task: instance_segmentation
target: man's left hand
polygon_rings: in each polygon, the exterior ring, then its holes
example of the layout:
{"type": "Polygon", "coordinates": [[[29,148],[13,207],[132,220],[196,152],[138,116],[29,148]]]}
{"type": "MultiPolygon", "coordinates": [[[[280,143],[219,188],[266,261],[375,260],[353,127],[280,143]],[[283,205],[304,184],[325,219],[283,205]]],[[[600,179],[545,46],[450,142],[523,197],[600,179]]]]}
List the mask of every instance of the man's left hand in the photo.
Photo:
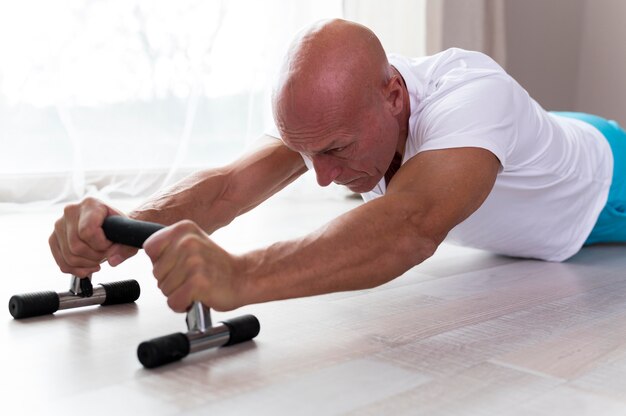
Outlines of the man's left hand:
{"type": "Polygon", "coordinates": [[[153,263],[153,273],[158,282],[158,287],[167,298],[169,307],[177,312],[185,312],[191,306],[194,301],[200,301],[206,306],[219,311],[227,311],[242,306],[238,300],[239,296],[238,285],[239,280],[236,274],[238,259],[215,244],[201,228],[192,221],[184,220],[157,232],[146,240],[143,247],[153,263]]]}

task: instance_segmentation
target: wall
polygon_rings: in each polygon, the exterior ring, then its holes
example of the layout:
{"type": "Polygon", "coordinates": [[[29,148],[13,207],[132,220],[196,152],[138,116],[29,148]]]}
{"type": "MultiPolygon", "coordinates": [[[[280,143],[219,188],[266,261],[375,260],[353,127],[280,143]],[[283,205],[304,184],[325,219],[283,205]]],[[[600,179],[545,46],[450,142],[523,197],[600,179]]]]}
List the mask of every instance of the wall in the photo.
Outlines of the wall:
{"type": "Polygon", "coordinates": [[[426,0],[389,0],[382,2],[378,0],[344,0],[344,15],[346,19],[358,22],[370,28],[377,34],[387,53],[394,52],[409,56],[421,56],[425,54],[425,6],[426,0]]]}
{"type": "Polygon", "coordinates": [[[551,110],[572,110],[576,108],[576,93],[579,74],[579,56],[581,52],[581,29],[584,16],[584,0],[526,0],[522,1],[508,0],[505,5],[506,48],[507,52],[506,69],[545,108],[551,110]]]}
{"type": "Polygon", "coordinates": [[[546,108],[552,110],[568,110],[588,112],[614,119],[626,126],[626,26],[623,22],[626,12],[626,2],[619,0],[507,0],[505,10],[506,19],[507,71],[512,75],[546,108]]]}
{"type": "Polygon", "coordinates": [[[506,62],[505,25],[505,0],[428,0],[426,7],[426,25],[427,35],[426,48],[428,54],[433,54],[451,47],[458,47],[463,49],[479,51],[490,56],[504,67],[506,62]]]}
{"type": "Polygon", "coordinates": [[[427,50],[429,54],[454,46],[483,51],[496,60],[546,109],[590,112],[616,120],[626,126],[626,24],[622,23],[626,15],[626,1],[620,0],[427,0],[427,50]]]}
{"type": "Polygon", "coordinates": [[[600,114],[604,117],[617,120],[622,126],[626,126],[626,25],[624,21],[626,14],[626,2],[622,0],[586,0],[585,5],[582,32],[581,52],[579,58],[579,69],[575,107],[579,111],[583,111],[600,114]]]}

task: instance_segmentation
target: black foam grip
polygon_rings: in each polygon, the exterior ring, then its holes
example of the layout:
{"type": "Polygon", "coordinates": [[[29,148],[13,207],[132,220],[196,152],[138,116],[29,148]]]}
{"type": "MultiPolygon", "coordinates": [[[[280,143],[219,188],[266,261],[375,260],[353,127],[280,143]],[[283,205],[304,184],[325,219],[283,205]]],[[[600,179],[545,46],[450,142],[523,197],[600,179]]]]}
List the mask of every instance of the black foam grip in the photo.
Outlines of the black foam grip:
{"type": "Polygon", "coordinates": [[[120,216],[109,216],[104,221],[102,227],[105,235],[110,241],[138,248],[142,248],[143,244],[147,238],[160,229],[165,227],[160,224],[150,222],[135,220],[120,216]]]}
{"type": "Polygon", "coordinates": [[[137,352],[138,359],[145,368],[153,368],[176,361],[180,360],[189,354],[190,348],[190,342],[186,335],[182,333],[177,333],[142,342],[138,347],[137,352]]]}
{"type": "Polygon", "coordinates": [[[244,315],[223,322],[229,329],[230,333],[230,337],[228,342],[223,346],[227,346],[251,340],[259,334],[260,330],[260,324],[257,318],[252,315],[244,315]]]}
{"type": "Polygon", "coordinates": [[[118,304],[130,303],[136,301],[140,295],[140,287],[137,281],[133,280],[126,280],[124,281],[119,281],[101,284],[105,291],[106,295],[105,300],[101,305],[104,306],[118,304]]]}
{"type": "Polygon", "coordinates": [[[44,315],[53,313],[57,311],[59,307],[59,297],[56,292],[48,291],[38,292],[15,295],[10,298],[9,303],[9,310],[11,314],[15,319],[19,319],[44,315]]]}

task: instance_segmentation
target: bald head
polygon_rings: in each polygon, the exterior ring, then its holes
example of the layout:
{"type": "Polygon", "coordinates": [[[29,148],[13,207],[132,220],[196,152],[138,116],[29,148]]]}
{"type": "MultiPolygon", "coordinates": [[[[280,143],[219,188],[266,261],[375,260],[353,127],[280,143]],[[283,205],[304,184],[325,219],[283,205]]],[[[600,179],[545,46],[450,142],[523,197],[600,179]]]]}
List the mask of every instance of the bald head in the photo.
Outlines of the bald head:
{"type": "Polygon", "coordinates": [[[377,104],[378,95],[392,74],[384,49],[375,34],[365,26],[339,19],[321,21],[301,31],[291,45],[284,62],[274,92],[272,101],[275,120],[281,133],[289,135],[293,132],[303,132],[305,136],[311,137],[339,127],[346,122],[356,117],[365,109],[377,104]]]}
{"type": "Polygon", "coordinates": [[[344,185],[355,192],[368,192],[383,178],[390,165],[396,151],[402,152],[407,135],[410,106],[408,91],[399,72],[390,65],[380,42],[373,32],[362,25],[342,20],[335,19],[317,23],[299,33],[287,53],[273,96],[274,119],[286,146],[308,157],[313,164],[318,183],[323,186],[333,183],[344,185]]]}

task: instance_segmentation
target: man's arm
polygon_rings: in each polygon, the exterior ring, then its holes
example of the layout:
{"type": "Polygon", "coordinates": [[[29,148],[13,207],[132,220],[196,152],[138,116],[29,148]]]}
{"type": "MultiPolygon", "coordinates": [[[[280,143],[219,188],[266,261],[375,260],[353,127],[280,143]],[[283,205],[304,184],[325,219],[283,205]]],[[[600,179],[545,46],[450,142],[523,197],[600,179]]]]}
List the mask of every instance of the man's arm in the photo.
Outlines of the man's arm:
{"type": "Polygon", "coordinates": [[[145,242],[144,249],[153,262],[153,273],[171,308],[182,313],[194,301],[200,301],[207,306],[222,311],[253,303],[375,287],[395,278],[432,255],[451,229],[478,209],[492,189],[501,163],[490,151],[476,148],[460,148],[424,152],[414,157],[401,168],[392,180],[385,196],[362,205],[337,218],[319,230],[302,238],[274,244],[266,248],[236,256],[226,252],[214,243],[193,222],[180,222],[156,233],[145,242]]]}
{"type": "MultiPolygon", "coordinates": [[[[290,150],[279,140],[264,135],[265,144],[223,168],[210,169],[190,176],[152,198],[128,215],[133,218],[167,224],[186,219],[192,219],[206,231],[210,233],[233,220],[236,216],[251,209],[284,187],[307,170],[300,155],[290,150]]],[[[65,207],[63,216],[57,221],[49,242],[53,256],[62,272],[83,276],[99,271],[101,262],[106,258],[113,267],[136,253],[136,249],[112,243],[106,239],[101,227],[105,218],[110,215],[124,215],[120,212],[93,198],[87,198],[77,204],[70,204],[65,207]]]]}
{"type": "Polygon", "coordinates": [[[342,291],[371,288],[389,281],[431,256],[450,230],[477,210],[490,193],[500,166],[499,160],[489,151],[477,148],[460,148],[424,152],[411,159],[400,169],[391,182],[386,195],[354,209],[331,222],[316,232],[298,240],[275,244],[266,249],[244,254],[242,302],[244,304],[342,291]]]}
{"type": "Polygon", "coordinates": [[[236,217],[250,210],[292,182],[307,170],[302,158],[298,153],[288,149],[281,141],[269,136],[263,136],[260,140],[262,144],[247,154],[232,163],[220,168],[206,170],[190,175],[166,190],[162,191],[131,212],[129,217],[169,225],[183,219],[190,219],[202,227],[208,234],[229,223],[236,217]]]}

